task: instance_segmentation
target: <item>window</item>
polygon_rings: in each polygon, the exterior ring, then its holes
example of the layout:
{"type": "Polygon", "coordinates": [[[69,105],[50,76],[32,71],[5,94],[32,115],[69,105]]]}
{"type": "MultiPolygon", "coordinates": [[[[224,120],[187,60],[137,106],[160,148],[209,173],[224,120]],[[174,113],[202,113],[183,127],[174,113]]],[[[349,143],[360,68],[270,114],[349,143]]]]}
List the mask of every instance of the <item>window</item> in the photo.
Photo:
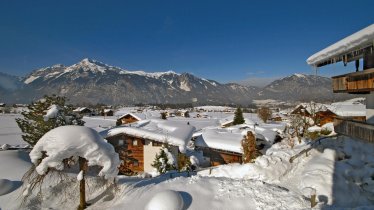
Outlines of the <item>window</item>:
{"type": "Polygon", "coordinates": [[[118,146],[123,146],[124,144],[124,140],[122,139],[121,138],[118,142],[118,146]]]}
{"type": "Polygon", "coordinates": [[[133,146],[138,146],[138,141],[136,139],[132,141],[133,146]]]}

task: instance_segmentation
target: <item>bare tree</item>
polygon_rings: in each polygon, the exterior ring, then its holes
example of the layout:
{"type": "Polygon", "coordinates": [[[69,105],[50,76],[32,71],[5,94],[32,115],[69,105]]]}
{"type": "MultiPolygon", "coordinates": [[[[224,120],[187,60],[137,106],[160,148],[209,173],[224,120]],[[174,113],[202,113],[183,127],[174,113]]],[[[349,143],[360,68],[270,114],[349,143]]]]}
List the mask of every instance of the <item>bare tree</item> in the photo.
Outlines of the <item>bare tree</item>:
{"type": "Polygon", "coordinates": [[[289,136],[289,138],[292,138],[297,137],[300,144],[301,142],[301,138],[303,135],[306,128],[306,121],[304,116],[304,118],[300,115],[292,115],[290,118],[289,124],[287,127],[287,132],[289,136]]]}
{"type": "Polygon", "coordinates": [[[269,118],[270,120],[270,118],[272,114],[271,110],[267,107],[264,106],[258,109],[258,116],[266,123],[269,118]]]}

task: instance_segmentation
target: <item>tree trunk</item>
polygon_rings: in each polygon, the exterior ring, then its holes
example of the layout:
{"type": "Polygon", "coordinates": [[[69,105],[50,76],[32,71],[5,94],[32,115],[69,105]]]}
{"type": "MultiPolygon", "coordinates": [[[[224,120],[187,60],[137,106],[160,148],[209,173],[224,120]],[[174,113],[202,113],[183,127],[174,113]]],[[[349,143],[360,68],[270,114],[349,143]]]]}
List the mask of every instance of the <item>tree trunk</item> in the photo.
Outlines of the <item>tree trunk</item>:
{"type": "Polygon", "coordinates": [[[87,162],[85,158],[79,157],[79,167],[80,171],[83,171],[83,177],[80,181],[80,203],[78,207],[78,210],[82,210],[86,208],[87,206],[86,202],[85,189],[85,180],[86,166],[87,162]]]}

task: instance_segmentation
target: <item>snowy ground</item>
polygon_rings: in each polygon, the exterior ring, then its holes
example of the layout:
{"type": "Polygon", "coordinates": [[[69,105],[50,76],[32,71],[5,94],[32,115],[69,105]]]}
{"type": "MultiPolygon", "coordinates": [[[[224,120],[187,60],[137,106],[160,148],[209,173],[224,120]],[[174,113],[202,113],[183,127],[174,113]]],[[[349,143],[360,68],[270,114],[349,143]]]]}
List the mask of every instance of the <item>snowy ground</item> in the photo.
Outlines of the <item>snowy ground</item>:
{"type": "Polygon", "coordinates": [[[21,137],[22,133],[16,123],[15,118],[21,117],[21,115],[13,114],[0,114],[0,145],[5,144],[15,145],[22,144],[26,144],[21,137]]]}
{"type": "MultiPolygon", "coordinates": [[[[360,207],[354,209],[374,209],[374,145],[352,140],[347,138],[329,138],[313,144],[304,141],[291,149],[285,141],[274,145],[266,151],[266,155],[260,157],[252,164],[231,164],[204,170],[190,176],[173,174],[174,178],[170,179],[170,175],[144,179],[140,178],[119,176],[117,187],[103,188],[101,180],[91,179],[88,183],[88,200],[92,205],[87,209],[144,209],[153,196],[160,194],[166,190],[173,190],[179,192],[184,202],[184,209],[305,209],[310,208],[309,196],[312,191],[316,191],[318,204],[315,209],[338,209],[360,207]],[[307,149],[311,149],[307,153],[303,153],[291,163],[290,158],[307,149]]],[[[76,180],[76,174],[71,175],[72,179],[65,183],[58,183],[48,182],[44,187],[44,200],[39,200],[35,196],[26,206],[19,208],[22,196],[22,188],[18,188],[21,184],[21,177],[31,164],[27,153],[23,151],[9,150],[0,152],[0,179],[7,179],[12,181],[8,192],[0,197],[0,209],[75,209],[78,203],[78,184],[76,180]],[[65,193],[61,192],[62,187],[66,189],[65,193]]],[[[21,134],[16,124],[12,120],[15,116],[0,115],[0,144],[7,143],[6,141],[22,143],[21,134]]],[[[116,122],[111,118],[84,118],[87,126],[95,128],[110,126],[116,122]]],[[[210,119],[191,119],[190,124],[195,123],[201,127],[217,121],[210,119]]],[[[177,121],[185,119],[172,118],[177,121]]],[[[171,201],[166,199],[165,203],[171,201]]]]}

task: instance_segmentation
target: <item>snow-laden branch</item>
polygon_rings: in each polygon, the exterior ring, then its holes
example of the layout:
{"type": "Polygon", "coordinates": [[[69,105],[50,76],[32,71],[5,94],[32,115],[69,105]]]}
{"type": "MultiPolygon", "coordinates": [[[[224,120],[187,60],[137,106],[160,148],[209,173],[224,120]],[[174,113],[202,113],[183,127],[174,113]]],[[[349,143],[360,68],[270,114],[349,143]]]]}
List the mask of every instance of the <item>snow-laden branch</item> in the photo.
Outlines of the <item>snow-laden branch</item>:
{"type": "Polygon", "coordinates": [[[30,153],[31,161],[37,166],[36,171],[41,175],[46,173],[48,168],[54,168],[58,170],[63,170],[64,168],[63,160],[72,157],[81,157],[87,160],[89,166],[97,165],[103,167],[98,176],[104,176],[106,179],[117,176],[118,172],[118,167],[120,164],[119,156],[114,150],[113,146],[108,143],[94,130],[90,128],[82,126],[72,126],[62,126],[54,129],[48,132],[39,140],[30,153]],[[42,159],[44,151],[47,157],[43,158],[39,164],[41,157],[42,159]]]}

